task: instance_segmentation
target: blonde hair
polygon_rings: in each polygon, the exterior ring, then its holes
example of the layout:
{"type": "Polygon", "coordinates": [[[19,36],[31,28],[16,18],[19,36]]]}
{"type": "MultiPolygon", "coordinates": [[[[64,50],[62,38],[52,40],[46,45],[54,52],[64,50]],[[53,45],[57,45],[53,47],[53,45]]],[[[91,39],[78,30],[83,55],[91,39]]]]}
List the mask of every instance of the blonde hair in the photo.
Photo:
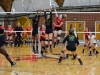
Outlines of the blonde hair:
{"type": "Polygon", "coordinates": [[[45,28],[45,25],[42,25],[42,28],[45,28]]]}

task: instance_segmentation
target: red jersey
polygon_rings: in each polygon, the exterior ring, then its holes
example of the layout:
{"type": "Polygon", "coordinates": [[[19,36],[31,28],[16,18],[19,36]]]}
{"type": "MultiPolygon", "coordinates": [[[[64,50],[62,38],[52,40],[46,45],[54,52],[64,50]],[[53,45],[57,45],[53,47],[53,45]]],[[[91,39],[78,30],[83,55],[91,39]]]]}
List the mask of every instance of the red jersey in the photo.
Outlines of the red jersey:
{"type": "Polygon", "coordinates": [[[45,40],[47,38],[43,37],[44,36],[45,36],[46,32],[45,34],[45,30],[42,29],[40,30],[42,34],[40,35],[44,35],[43,36],[40,36],[40,40],[45,40]]]}
{"type": "Polygon", "coordinates": [[[83,31],[88,33],[85,33],[85,39],[89,40],[88,39],[89,33],[87,32],[91,32],[89,30],[87,31],[83,31]]]}
{"type": "MultiPolygon", "coordinates": [[[[27,31],[31,31],[32,28],[31,27],[27,27],[27,31]]],[[[28,35],[32,34],[30,33],[32,32],[27,32],[28,35]]]]}
{"type": "Polygon", "coordinates": [[[10,35],[13,33],[11,31],[14,29],[12,28],[8,28],[7,31],[8,31],[7,34],[10,35]]]}
{"type": "MultiPolygon", "coordinates": [[[[56,19],[56,25],[60,25],[63,21],[64,22],[63,20],[58,17],[56,19]]],[[[59,28],[63,28],[61,27],[63,26],[59,27],[59,28]]]]}

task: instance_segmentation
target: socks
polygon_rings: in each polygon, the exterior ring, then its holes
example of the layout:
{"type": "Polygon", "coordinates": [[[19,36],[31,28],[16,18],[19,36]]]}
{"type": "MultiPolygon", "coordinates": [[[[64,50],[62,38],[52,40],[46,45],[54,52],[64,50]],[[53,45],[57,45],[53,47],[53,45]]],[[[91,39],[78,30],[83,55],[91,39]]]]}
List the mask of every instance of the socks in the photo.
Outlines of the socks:
{"type": "Polygon", "coordinates": [[[41,51],[42,56],[44,52],[41,50],[41,51]]]}
{"type": "Polygon", "coordinates": [[[90,53],[91,55],[91,50],[90,53]]]}
{"type": "Polygon", "coordinates": [[[83,49],[82,53],[84,53],[85,49],[83,49]]]}
{"type": "Polygon", "coordinates": [[[58,63],[61,63],[62,59],[62,57],[60,57],[58,63]]]}
{"type": "Polygon", "coordinates": [[[54,42],[54,49],[56,45],[56,42],[54,42]]]}
{"type": "Polygon", "coordinates": [[[33,46],[33,51],[35,51],[35,46],[33,46]]]}
{"type": "Polygon", "coordinates": [[[82,64],[83,66],[83,63],[81,59],[79,58],[78,60],[81,66],[82,64]]]}
{"type": "Polygon", "coordinates": [[[45,50],[45,46],[41,46],[43,47],[41,48],[45,50]]]}
{"type": "Polygon", "coordinates": [[[70,58],[69,57],[68,53],[67,55],[66,53],[66,59],[70,58]]]}
{"type": "Polygon", "coordinates": [[[50,49],[52,49],[52,45],[50,45],[50,49]]]}
{"type": "Polygon", "coordinates": [[[36,50],[38,54],[38,46],[36,46],[36,50]]]}
{"type": "Polygon", "coordinates": [[[57,44],[59,44],[59,40],[57,40],[57,44]]]}

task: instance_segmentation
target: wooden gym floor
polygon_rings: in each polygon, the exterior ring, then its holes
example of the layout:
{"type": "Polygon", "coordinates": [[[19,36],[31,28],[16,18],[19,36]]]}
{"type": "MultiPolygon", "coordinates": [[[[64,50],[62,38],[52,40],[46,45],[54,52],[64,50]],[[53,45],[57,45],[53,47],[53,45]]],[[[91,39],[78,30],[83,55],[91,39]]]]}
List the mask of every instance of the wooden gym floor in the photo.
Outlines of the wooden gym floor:
{"type": "MultiPolygon", "coordinates": [[[[54,49],[53,47],[53,53],[51,54],[48,49],[47,58],[43,59],[44,58],[39,57],[35,60],[32,55],[33,55],[32,50],[31,52],[32,48],[31,46],[25,46],[25,45],[21,47],[6,47],[7,50],[13,61],[14,60],[17,64],[13,67],[10,66],[10,65],[3,55],[0,54],[0,75],[100,75],[100,57],[99,55],[95,56],[88,56],[89,51],[87,48],[86,53],[85,57],[82,53],[83,46],[79,46],[77,49],[77,53],[81,56],[83,63],[82,67],[77,60],[71,60],[72,56],[69,57],[69,59],[65,60],[60,64],[58,64],[58,59],[56,58],[59,58],[59,55],[58,55],[63,48],[63,45],[61,44],[59,45],[54,49]]],[[[100,48],[98,46],[97,50],[99,51],[100,48]]]]}

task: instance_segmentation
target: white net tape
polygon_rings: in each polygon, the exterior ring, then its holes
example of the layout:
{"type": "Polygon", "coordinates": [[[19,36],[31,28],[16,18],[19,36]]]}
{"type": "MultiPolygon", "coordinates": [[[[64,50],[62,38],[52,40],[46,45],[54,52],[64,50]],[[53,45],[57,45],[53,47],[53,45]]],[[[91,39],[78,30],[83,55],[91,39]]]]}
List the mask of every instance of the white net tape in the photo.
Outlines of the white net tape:
{"type": "MultiPolygon", "coordinates": [[[[91,14],[89,13],[93,14],[97,14],[100,13],[100,12],[56,12],[58,13],[68,14],[66,13],[70,14],[77,13],[77,14],[86,13],[87,15],[87,13],[91,14]]],[[[27,14],[30,13],[34,13],[34,14],[38,12],[0,12],[2,14],[10,13],[15,14],[25,14],[23,13],[27,14]]],[[[45,12],[40,12],[43,13],[45,12]]],[[[51,12],[54,13],[55,13],[55,12],[51,12]]],[[[49,13],[48,11],[47,13],[49,13]]]]}
{"type": "MultiPolygon", "coordinates": [[[[31,31],[6,31],[6,30],[3,32],[33,32],[31,31]]],[[[87,32],[90,33],[96,33],[94,34],[99,33],[100,33],[100,32],[87,32]]],[[[68,33],[68,31],[62,31],[62,33],[68,33]]],[[[88,33],[86,32],[75,32],[78,33],[88,33]]],[[[38,32],[40,32],[39,30],[38,32]]],[[[54,32],[54,31],[53,30],[53,32],[54,32]]]]}

